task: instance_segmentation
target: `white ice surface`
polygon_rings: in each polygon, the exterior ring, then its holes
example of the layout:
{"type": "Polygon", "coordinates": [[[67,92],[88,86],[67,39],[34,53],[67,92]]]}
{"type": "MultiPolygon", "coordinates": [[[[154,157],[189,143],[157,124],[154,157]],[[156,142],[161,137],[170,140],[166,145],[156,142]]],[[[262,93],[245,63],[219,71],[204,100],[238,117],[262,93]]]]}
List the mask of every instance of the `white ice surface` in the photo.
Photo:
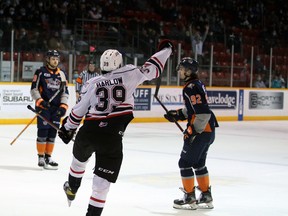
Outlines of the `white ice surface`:
{"type": "MultiPolygon", "coordinates": [[[[122,168],[117,183],[111,186],[102,216],[118,215],[125,216],[168,216],[172,215],[179,216],[191,215],[200,216],[288,216],[288,210],[287,200],[288,188],[288,121],[247,121],[242,122],[220,122],[220,126],[217,130],[216,139],[208,154],[207,165],[210,175],[215,208],[211,210],[200,210],[192,211],[172,209],[173,200],[182,197],[182,192],[178,189],[181,185],[178,167],[178,160],[182,145],[182,137],[178,128],[172,123],[133,123],[128,126],[124,139],[124,158],[122,168]]],[[[37,157],[35,141],[36,137],[36,125],[31,125],[11,147],[10,143],[26,125],[0,125],[0,216],[85,216],[91,190],[93,173],[94,157],[90,161],[75,200],[69,209],[62,187],[67,178],[71,160],[72,144],[66,145],[57,137],[53,157],[59,164],[58,171],[40,170],[37,166],[37,157]]]]}

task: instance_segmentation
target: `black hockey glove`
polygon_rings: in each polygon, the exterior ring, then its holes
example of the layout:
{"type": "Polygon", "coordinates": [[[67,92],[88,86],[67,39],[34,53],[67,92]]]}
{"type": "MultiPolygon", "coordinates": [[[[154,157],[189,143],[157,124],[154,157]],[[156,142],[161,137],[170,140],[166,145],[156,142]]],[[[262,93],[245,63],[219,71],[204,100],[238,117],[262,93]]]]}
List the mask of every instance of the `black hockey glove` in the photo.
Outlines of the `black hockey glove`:
{"type": "Polygon", "coordinates": [[[60,118],[64,116],[66,112],[66,109],[62,107],[59,107],[56,112],[56,117],[60,118]]]}
{"type": "Polygon", "coordinates": [[[41,109],[47,110],[51,107],[48,101],[47,103],[46,101],[42,99],[37,99],[41,101],[40,102],[39,104],[37,100],[36,105],[36,106],[41,109]]]}
{"type": "Polygon", "coordinates": [[[158,51],[162,50],[162,49],[171,47],[172,49],[172,54],[173,54],[175,50],[173,42],[167,39],[164,39],[160,41],[158,45],[158,51]]]}
{"type": "Polygon", "coordinates": [[[197,133],[193,125],[189,126],[188,126],[183,133],[184,136],[183,137],[184,141],[187,142],[191,143],[199,133],[197,133]]]}
{"type": "Polygon", "coordinates": [[[63,119],[62,124],[62,125],[59,132],[58,131],[58,135],[62,140],[65,144],[67,144],[73,139],[75,131],[76,131],[76,129],[70,130],[66,130],[66,128],[64,126],[66,122],[68,117],[67,117],[63,119]]]}
{"type": "Polygon", "coordinates": [[[170,110],[165,114],[164,115],[164,116],[168,121],[173,122],[181,120],[182,121],[186,119],[186,118],[183,113],[182,110],[183,109],[178,109],[180,110],[170,110]]]}

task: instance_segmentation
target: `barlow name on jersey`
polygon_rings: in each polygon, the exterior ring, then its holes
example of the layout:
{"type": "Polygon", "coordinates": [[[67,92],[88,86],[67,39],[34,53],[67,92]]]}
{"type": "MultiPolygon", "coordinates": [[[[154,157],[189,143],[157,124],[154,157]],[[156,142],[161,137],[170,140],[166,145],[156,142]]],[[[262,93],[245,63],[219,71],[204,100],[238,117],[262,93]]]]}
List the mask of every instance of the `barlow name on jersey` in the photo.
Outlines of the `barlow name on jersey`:
{"type": "Polygon", "coordinates": [[[107,80],[97,83],[96,84],[97,87],[109,86],[113,85],[122,84],[123,82],[122,77],[118,78],[116,78],[112,80],[107,80]]]}

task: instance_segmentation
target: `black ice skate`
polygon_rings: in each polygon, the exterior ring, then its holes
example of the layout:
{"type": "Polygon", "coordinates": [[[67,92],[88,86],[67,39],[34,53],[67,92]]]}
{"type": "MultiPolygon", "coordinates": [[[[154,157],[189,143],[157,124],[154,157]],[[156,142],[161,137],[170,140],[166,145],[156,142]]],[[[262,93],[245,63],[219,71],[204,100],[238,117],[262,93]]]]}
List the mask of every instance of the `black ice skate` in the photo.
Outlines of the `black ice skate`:
{"type": "Polygon", "coordinates": [[[174,204],[173,207],[177,209],[194,210],[198,209],[197,208],[195,193],[195,191],[188,193],[182,188],[180,188],[184,193],[184,197],[182,199],[178,199],[174,200],[174,204]]]}
{"type": "Polygon", "coordinates": [[[66,181],[63,186],[64,191],[67,197],[67,199],[69,207],[71,206],[71,202],[75,199],[76,195],[76,193],[77,191],[72,190],[70,186],[69,185],[68,181],[66,181]]]}
{"type": "Polygon", "coordinates": [[[56,162],[52,160],[51,156],[46,154],[45,157],[45,162],[44,169],[53,170],[57,170],[58,168],[58,163],[56,163],[56,162]]]}
{"type": "Polygon", "coordinates": [[[45,160],[43,155],[38,155],[38,166],[44,168],[45,164],[45,160]]]}
{"type": "MultiPolygon", "coordinates": [[[[212,209],[214,208],[213,203],[213,199],[211,193],[211,187],[209,187],[209,189],[207,191],[203,192],[202,191],[198,199],[197,200],[197,204],[199,209],[212,209]]],[[[200,190],[198,187],[197,188],[200,190]]]]}

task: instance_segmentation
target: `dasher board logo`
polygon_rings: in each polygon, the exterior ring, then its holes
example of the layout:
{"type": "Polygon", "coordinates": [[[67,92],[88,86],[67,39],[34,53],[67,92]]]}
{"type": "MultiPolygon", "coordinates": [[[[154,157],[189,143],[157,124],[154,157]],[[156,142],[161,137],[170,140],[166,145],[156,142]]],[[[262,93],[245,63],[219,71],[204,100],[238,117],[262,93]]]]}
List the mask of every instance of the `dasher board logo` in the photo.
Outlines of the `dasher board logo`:
{"type": "Polygon", "coordinates": [[[283,109],[284,103],[284,93],[282,92],[273,92],[260,91],[256,92],[249,92],[249,109],[283,109]]]}
{"type": "Polygon", "coordinates": [[[22,70],[22,78],[25,79],[31,79],[32,81],[33,76],[35,71],[42,66],[43,66],[43,63],[41,62],[37,62],[23,61],[22,70]]]}
{"type": "Polygon", "coordinates": [[[24,91],[22,90],[24,89],[6,89],[2,90],[2,104],[5,105],[22,105],[33,104],[33,99],[29,93],[30,92],[24,91]]]}
{"type": "Polygon", "coordinates": [[[237,103],[237,92],[235,91],[207,91],[208,101],[209,105],[211,109],[236,109],[237,103]]]}
{"type": "Polygon", "coordinates": [[[141,110],[142,111],[147,111],[151,110],[151,89],[149,88],[137,88],[134,93],[134,110],[137,111],[141,110]]]}

